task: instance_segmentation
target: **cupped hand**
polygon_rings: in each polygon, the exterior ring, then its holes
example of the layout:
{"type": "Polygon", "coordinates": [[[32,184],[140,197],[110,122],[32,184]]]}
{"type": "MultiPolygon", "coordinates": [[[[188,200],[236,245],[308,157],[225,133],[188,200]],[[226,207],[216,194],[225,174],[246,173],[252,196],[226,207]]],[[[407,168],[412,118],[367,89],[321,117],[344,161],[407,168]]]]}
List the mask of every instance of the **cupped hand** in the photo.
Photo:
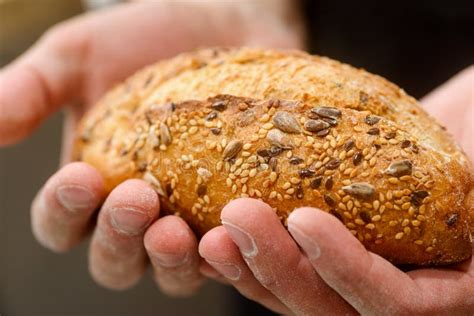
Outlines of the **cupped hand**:
{"type": "MultiPolygon", "coordinates": [[[[67,161],[75,127],[84,112],[109,88],[141,67],[166,57],[201,46],[229,46],[252,45],[290,47],[301,47],[301,37],[283,19],[271,14],[259,16],[258,2],[243,4],[228,2],[205,3],[197,1],[178,4],[168,1],[149,2],[121,5],[114,8],[84,15],[63,23],[50,30],[26,53],[0,71],[0,145],[14,144],[26,137],[51,114],[63,106],[67,108],[63,140],[63,161],[67,161]]],[[[37,239],[47,248],[60,252],[71,249],[93,231],[90,249],[90,271],[95,280],[106,287],[117,289],[131,287],[143,274],[150,259],[157,282],[165,292],[175,295],[187,295],[199,287],[203,280],[198,268],[200,263],[196,238],[186,223],[178,217],[170,216],[159,219],[160,208],[157,193],[143,181],[131,180],[124,182],[108,195],[104,192],[103,179],[97,170],[84,163],[69,163],[50,178],[39,192],[32,205],[32,228],[37,239]],[[95,212],[100,209],[97,221],[95,212]]]]}
{"type": "MultiPolygon", "coordinates": [[[[300,315],[434,315],[474,315],[474,263],[472,258],[464,262],[447,267],[427,268],[403,272],[383,258],[367,250],[345,227],[340,221],[328,213],[312,208],[302,208],[293,211],[288,219],[288,232],[283,226],[272,208],[261,201],[250,199],[239,199],[228,204],[222,212],[221,218],[223,225],[212,230],[203,237],[199,245],[200,255],[219,273],[218,278],[224,277],[243,295],[278,313],[300,315]]],[[[470,67],[422,100],[426,109],[439,119],[462,145],[469,156],[473,159],[472,136],[472,91],[474,76],[474,68],[470,67]]]]}

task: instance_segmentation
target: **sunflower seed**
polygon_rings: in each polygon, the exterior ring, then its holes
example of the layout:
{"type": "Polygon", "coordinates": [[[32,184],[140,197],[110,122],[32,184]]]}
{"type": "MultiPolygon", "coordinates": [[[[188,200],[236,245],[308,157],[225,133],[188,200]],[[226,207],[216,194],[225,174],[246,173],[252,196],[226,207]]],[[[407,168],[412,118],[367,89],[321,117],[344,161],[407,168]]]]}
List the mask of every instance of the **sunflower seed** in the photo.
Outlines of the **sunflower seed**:
{"type": "Polygon", "coordinates": [[[157,149],[160,145],[160,141],[155,132],[156,126],[152,126],[152,128],[150,128],[148,135],[148,140],[153,149],[157,149]]]}
{"type": "Polygon", "coordinates": [[[329,134],[330,130],[328,129],[323,129],[323,130],[316,132],[315,136],[316,134],[319,137],[323,137],[329,134]]]}
{"type": "Polygon", "coordinates": [[[336,118],[341,116],[341,112],[339,109],[332,107],[327,107],[323,106],[323,107],[314,108],[310,111],[320,116],[321,117],[332,118],[336,118]]]}
{"type": "Polygon", "coordinates": [[[286,149],[290,149],[294,147],[293,146],[291,139],[288,135],[277,129],[271,129],[267,134],[266,139],[273,145],[275,145],[286,149]]]}
{"type": "Polygon", "coordinates": [[[222,100],[218,100],[214,102],[213,102],[211,106],[211,108],[220,112],[224,111],[227,107],[227,103],[222,100]]]}
{"type": "Polygon", "coordinates": [[[293,115],[288,112],[283,111],[279,111],[274,115],[273,120],[273,122],[275,126],[275,127],[284,132],[291,133],[300,133],[301,131],[299,124],[297,120],[293,115]]]}
{"type": "Polygon", "coordinates": [[[149,171],[147,171],[143,176],[143,180],[148,183],[152,185],[160,196],[165,196],[165,193],[163,189],[160,181],[149,171]]]}
{"type": "Polygon", "coordinates": [[[305,122],[304,125],[305,130],[309,131],[310,132],[317,132],[330,127],[330,124],[321,120],[314,120],[310,119],[305,122]]]}
{"type": "Polygon", "coordinates": [[[269,156],[273,157],[277,156],[283,152],[283,149],[281,147],[277,146],[271,146],[269,152],[269,156]]]}
{"type": "Polygon", "coordinates": [[[169,131],[168,126],[162,122],[160,124],[160,134],[161,142],[165,145],[167,146],[171,144],[171,135],[169,131]]]}
{"type": "Polygon", "coordinates": [[[392,163],[385,171],[386,174],[391,175],[396,177],[400,177],[406,175],[411,175],[412,173],[412,164],[410,160],[400,160],[402,161],[397,161],[392,163]]]}
{"type": "Polygon", "coordinates": [[[332,117],[323,117],[322,120],[327,123],[331,125],[332,126],[336,126],[338,122],[336,118],[332,117]]]}
{"type": "Polygon", "coordinates": [[[371,126],[377,124],[381,119],[381,117],[373,115],[369,115],[365,118],[364,122],[369,125],[371,126]]]}
{"type": "Polygon", "coordinates": [[[224,150],[223,155],[224,160],[228,161],[236,156],[241,150],[243,146],[242,142],[234,140],[231,140],[227,145],[224,150]]]}
{"type": "Polygon", "coordinates": [[[256,118],[255,111],[252,109],[248,109],[240,114],[237,119],[237,125],[240,127],[244,127],[250,125],[254,120],[255,122],[256,118]]]}
{"type": "Polygon", "coordinates": [[[357,198],[368,199],[374,196],[375,192],[375,188],[370,184],[362,182],[358,183],[354,183],[350,185],[342,187],[342,190],[346,193],[351,195],[357,198]]]}
{"type": "Polygon", "coordinates": [[[277,170],[278,159],[276,157],[272,157],[271,159],[270,157],[268,164],[270,167],[272,171],[276,172],[277,170]]]}

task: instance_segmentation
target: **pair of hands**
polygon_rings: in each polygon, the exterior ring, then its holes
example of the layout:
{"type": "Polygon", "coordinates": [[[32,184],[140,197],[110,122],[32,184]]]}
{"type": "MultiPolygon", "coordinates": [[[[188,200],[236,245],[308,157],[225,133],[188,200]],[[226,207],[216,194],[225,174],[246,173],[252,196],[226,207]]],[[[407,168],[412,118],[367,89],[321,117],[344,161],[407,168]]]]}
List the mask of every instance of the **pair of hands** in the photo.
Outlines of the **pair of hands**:
{"type": "MultiPolygon", "coordinates": [[[[425,313],[468,314],[474,311],[474,270],[472,259],[449,268],[421,269],[404,273],[379,256],[369,252],[352,236],[342,224],[326,213],[307,208],[295,210],[289,218],[289,234],[268,206],[256,200],[242,199],[231,202],[222,212],[223,225],[207,233],[199,243],[185,222],[174,216],[159,217],[159,200],[153,189],[141,180],[127,180],[106,197],[103,190],[103,181],[98,171],[83,163],[69,163],[51,177],[37,195],[32,206],[32,225],[34,234],[43,245],[55,251],[65,251],[72,248],[93,231],[90,248],[89,265],[92,276],[98,283],[113,289],[128,288],[139,280],[151,261],[157,283],[164,292],[173,295],[187,295],[196,291],[207,277],[232,285],[244,295],[277,312],[285,314],[412,314],[425,313]],[[99,208],[98,221],[94,221],[94,213],[99,208]]],[[[112,85],[146,64],[198,46],[227,45],[251,45],[289,47],[302,47],[301,31],[277,10],[260,17],[253,4],[222,2],[215,3],[179,5],[164,1],[160,2],[130,4],[78,18],[56,27],[45,35],[33,48],[0,73],[0,144],[15,143],[30,134],[38,124],[64,104],[68,104],[64,133],[63,156],[67,158],[75,126],[83,113],[112,85]]],[[[443,121],[473,160],[474,154],[472,144],[472,83],[474,72],[472,66],[422,101],[429,112],[443,121]]]]}

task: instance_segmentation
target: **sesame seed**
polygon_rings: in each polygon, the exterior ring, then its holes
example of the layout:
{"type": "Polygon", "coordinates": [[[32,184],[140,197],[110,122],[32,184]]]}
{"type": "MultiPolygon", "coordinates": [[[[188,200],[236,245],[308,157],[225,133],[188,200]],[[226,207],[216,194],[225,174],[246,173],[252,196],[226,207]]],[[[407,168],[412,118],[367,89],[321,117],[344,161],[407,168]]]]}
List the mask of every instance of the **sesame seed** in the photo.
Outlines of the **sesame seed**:
{"type": "Polygon", "coordinates": [[[365,222],[362,220],[358,218],[356,218],[355,221],[356,224],[361,226],[365,225],[365,222]]]}
{"type": "Polygon", "coordinates": [[[291,177],[293,178],[290,178],[290,182],[293,184],[299,184],[301,181],[301,179],[295,177],[291,177]]]}
{"type": "Polygon", "coordinates": [[[375,229],[375,225],[372,223],[368,223],[370,224],[365,225],[366,228],[371,230],[375,229]]]}
{"type": "Polygon", "coordinates": [[[372,157],[369,162],[369,166],[372,167],[374,167],[376,163],[376,158],[374,157],[372,157]]]}
{"type": "Polygon", "coordinates": [[[188,131],[190,135],[191,135],[195,134],[198,130],[198,127],[197,126],[193,126],[188,130],[190,131],[188,131]]]}
{"type": "Polygon", "coordinates": [[[272,123],[267,123],[263,125],[262,128],[268,130],[272,129],[274,126],[272,123]]]}
{"type": "Polygon", "coordinates": [[[399,180],[396,178],[392,177],[388,179],[388,182],[391,184],[399,184],[399,180]]]}
{"type": "Polygon", "coordinates": [[[269,115],[265,113],[259,120],[260,122],[264,123],[269,121],[270,120],[270,116],[269,115]]]}
{"type": "Polygon", "coordinates": [[[395,239],[400,240],[402,237],[403,239],[404,233],[405,232],[400,232],[395,235],[395,239]]]}
{"type": "Polygon", "coordinates": [[[255,177],[256,173],[257,175],[257,170],[258,169],[254,168],[252,169],[251,169],[249,173],[249,177],[255,177]]]}
{"type": "Polygon", "coordinates": [[[243,170],[240,175],[242,177],[247,177],[249,175],[250,171],[247,169],[245,170],[243,170]]]}
{"type": "Polygon", "coordinates": [[[247,150],[251,148],[252,146],[252,144],[251,143],[247,143],[243,145],[243,150],[247,150]]]}

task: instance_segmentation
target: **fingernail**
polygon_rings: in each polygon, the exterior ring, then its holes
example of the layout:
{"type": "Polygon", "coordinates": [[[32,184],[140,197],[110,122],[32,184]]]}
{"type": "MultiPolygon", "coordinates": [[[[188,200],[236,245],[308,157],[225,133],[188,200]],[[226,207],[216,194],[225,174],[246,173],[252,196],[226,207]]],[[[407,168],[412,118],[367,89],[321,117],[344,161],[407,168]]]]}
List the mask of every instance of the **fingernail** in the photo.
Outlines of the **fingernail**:
{"type": "Polygon", "coordinates": [[[88,189],[82,186],[76,185],[64,185],[58,187],[56,191],[56,195],[58,202],[62,205],[67,209],[74,212],[77,211],[81,211],[90,209],[91,207],[95,207],[95,203],[96,203],[94,194],[88,189]]]}
{"type": "Polygon", "coordinates": [[[177,267],[182,265],[186,262],[188,257],[187,253],[185,254],[181,254],[167,253],[157,252],[159,253],[155,253],[155,260],[160,266],[168,268],[172,268],[177,267]]]}
{"type": "Polygon", "coordinates": [[[142,233],[148,225],[150,221],[150,217],[146,214],[142,212],[135,209],[129,208],[116,208],[111,211],[112,225],[118,230],[124,233],[131,235],[136,235],[142,233]]]}
{"type": "Polygon", "coordinates": [[[320,257],[321,253],[320,248],[316,241],[312,238],[311,238],[306,234],[298,227],[293,222],[292,224],[289,220],[288,225],[288,229],[290,233],[296,241],[301,247],[307,255],[310,260],[314,260],[320,257]]]}
{"type": "Polygon", "coordinates": [[[233,240],[239,248],[242,254],[246,257],[251,258],[256,256],[258,252],[255,241],[251,235],[246,231],[240,227],[226,221],[222,219],[222,223],[233,240]]]}
{"type": "Polygon", "coordinates": [[[236,281],[240,279],[241,271],[241,269],[237,266],[231,263],[223,263],[212,261],[206,260],[211,266],[225,277],[231,280],[236,281]]]}

